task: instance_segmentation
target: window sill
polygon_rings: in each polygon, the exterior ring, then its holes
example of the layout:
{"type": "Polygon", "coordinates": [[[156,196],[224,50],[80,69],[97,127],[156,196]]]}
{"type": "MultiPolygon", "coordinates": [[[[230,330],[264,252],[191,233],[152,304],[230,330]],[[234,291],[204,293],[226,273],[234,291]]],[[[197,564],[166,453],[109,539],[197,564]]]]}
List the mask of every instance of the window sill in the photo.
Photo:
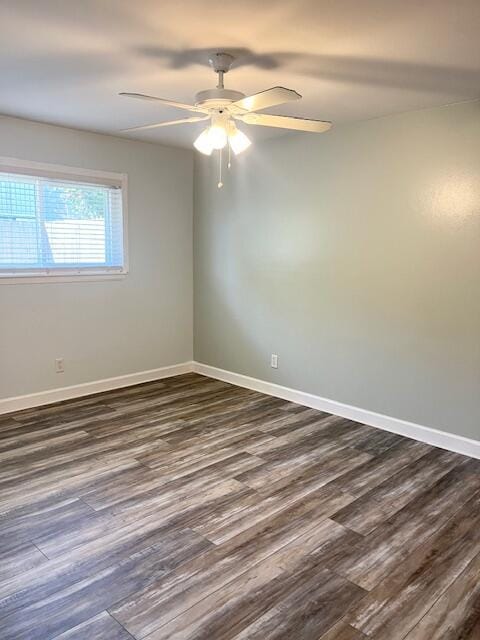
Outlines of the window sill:
{"type": "Polygon", "coordinates": [[[50,284],[71,283],[88,282],[103,281],[122,280],[126,278],[127,273],[125,273],[83,274],[42,275],[8,276],[0,276],[0,285],[35,284],[50,284]]]}

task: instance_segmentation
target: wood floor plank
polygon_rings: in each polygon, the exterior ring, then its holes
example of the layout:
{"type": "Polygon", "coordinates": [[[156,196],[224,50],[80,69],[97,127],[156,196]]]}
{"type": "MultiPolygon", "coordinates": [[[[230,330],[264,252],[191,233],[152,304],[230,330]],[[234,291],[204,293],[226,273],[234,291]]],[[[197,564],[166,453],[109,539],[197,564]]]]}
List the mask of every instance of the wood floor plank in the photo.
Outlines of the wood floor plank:
{"type": "Polygon", "coordinates": [[[278,598],[278,603],[241,632],[235,636],[235,640],[289,640],[294,637],[300,628],[302,640],[317,640],[342,616],[343,612],[364,596],[364,591],[346,580],[325,571],[320,570],[313,563],[311,568],[301,572],[301,582],[295,587],[289,589],[284,597],[278,598]]]}
{"type": "Polygon", "coordinates": [[[56,531],[69,526],[74,526],[91,513],[93,509],[77,498],[60,499],[48,498],[29,505],[13,509],[0,515],[0,549],[3,542],[11,540],[19,542],[31,539],[35,536],[41,535],[52,531],[56,531]]]}
{"type": "Polygon", "coordinates": [[[317,423],[323,420],[333,418],[329,414],[297,405],[297,410],[294,412],[286,410],[278,413],[279,414],[269,419],[262,419],[259,428],[264,432],[277,437],[287,435],[296,429],[305,427],[312,423],[317,423]]]}
{"type": "MultiPolygon", "coordinates": [[[[342,446],[334,434],[338,432],[338,425],[340,425],[343,431],[351,428],[344,419],[339,418],[335,415],[330,417],[317,420],[310,418],[306,420],[301,420],[302,424],[294,428],[289,424],[289,429],[283,435],[275,436],[275,439],[269,442],[256,445],[248,446],[248,451],[253,454],[268,459],[273,459],[279,457],[283,454],[288,456],[289,448],[296,442],[307,439],[312,436],[309,442],[321,447],[333,442],[335,438],[335,446],[339,448],[342,446]]],[[[266,432],[271,435],[270,431],[266,432]]]]}
{"type": "Polygon", "coordinates": [[[201,525],[195,525],[195,530],[208,539],[217,544],[221,544],[265,519],[270,518],[292,507],[297,503],[311,500],[316,506],[316,519],[323,519],[338,509],[340,505],[344,506],[354,499],[353,497],[341,492],[308,487],[297,490],[294,486],[288,486],[260,501],[256,501],[240,511],[236,511],[216,522],[206,522],[201,525]]]}
{"type": "Polygon", "coordinates": [[[356,629],[342,621],[331,627],[326,633],[320,636],[317,640],[366,640],[367,636],[362,633],[356,629]]]}
{"type": "Polygon", "coordinates": [[[158,542],[97,573],[90,574],[84,579],[74,583],[21,609],[17,610],[1,619],[2,627],[2,640],[41,640],[64,632],[107,609],[116,602],[132,593],[145,587],[180,563],[203,551],[207,546],[200,536],[185,531],[183,536],[176,532],[168,540],[165,536],[158,542]]]}
{"type": "MultiPolygon", "coordinates": [[[[293,486],[296,492],[312,490],[328,485],[333,489],[340,490],[351,495],[349,491],[343,487],[340,481],[334,486],[331,485],[333,479],[341,479],[342,475],[370,460],[370,455],[348,447],[334,445],[327,448],[323,448],[310,458],[299,463],[293,464],[290,469],[284,466],[274,472],[274,476],[267,482],[263,480],[261,475],[255,477],[252,472],[236,477],[237,480],[242,481],[249,486],[253,486],[264,497],[270,496],[282,490],[293,486]]],[[[259,472],[265,471],[260,467],[259,472]]]]}
{"type": "Polygon", "coordinates": [[[281,593],[279,588],[274,594],[273,581],[285,572],[275,559],[269,558],[248,570],[226,585],[221,589],[200,600],[186,611],[169,622],[159,627],[147,636],[148,640],[191,640],[231,638],[243,628],[248,622],[252,621],[271,605],[277,595],[281,593]]]}
{"type": "Polygon", "coordinates": [[[480,564],[480,462],[390,433],[193,373],[0,416],[0,639],[5,640],[281,640],[479,640],[480,564]]]}
{"type": "Polygon", "coordinates": [[[12,539],[7,542],[3,537],[0,543],[0,554],[1,580],[7,580],[13,576],[18,575],[30,569],[47,563],[47,557],[31,542],[18,542],[12,539]]]}
{"type": "MultiPolygon", "coordinates": [[[[238,480],[259,491],[267,489],[275,482],[278,486],[288,482],[288,478],[293,474],[298,476],[310,467],[317,466],[323,462],[343,459],[345,472],[357,464],[361,464],[371,458],[370,454],[363,453],[332,441],[327,442],[323,441],[312,443],[310,436],[306,442],[291,444],[283,452],[276,451],[273,458],[267,453],[259,454],[266,462],[257,468],[234,477],[238,480]],[[287,482],[282,479],[287,478],[287,482]]],[[[341,474],[337,473],[330,475],[326,482],[341,474]]]]}
{"type": "Polygon", "coordinates": [[[342,488],[358,498],[384,482],[408,465],[423,457],[434,449],[430,445],[409,439],[405,439],[390,448],[383,454],[375,456],[363,464],[348,471],[340,477],[338,481],[332,481],[331,486],[342,488]]]}
{"type": "Polygon", "coordinates": [[[64,434],[52,436],[51,438],[46,437],[39,441],[27,444],[19,443],[14,447],[2,447],[0,454],[0,463],[3,470],[7,467],[7,461],[10,465],[15,464],[15,459],[22,458],[22,464],[28,463],[30,458],[40,459],[45,455],[55,456],[58,449],[63,450],[66,448],[75,448],[75,442],[78,440],[84,440],[90,438],[87,432],[78,430],[78,431],[64,435],[64,434]]]}
{"type": "Polygon", "coordinates": [[[327,619],[327,623],[340,617],[345,604],[349,605],[364,596],[363,590],[324,569],[319,568],[305,553],[304,548],[289,546],[243,574],[217,591],[203,599],[179,616],[146,636],[150,640],[216,640],[243,637],[259,637],[292,638],[292,630],[285,620],[285,611],[279,612],[277,627],[283,635],[265,636],[265,629],[260,630],[260,637],[253,630],[245,631],[276,605],[280,607],[282,603],[289,614],[288,619],[298,630],[298,599],[305,601],[306,595],[315,585],[316,589],[311,605],[313,615],[303,619],[302,634],[307,640],[322,627],[322,620],[327,619]],[[340,604],[339,609],[333,606],[334,600],[340,604]],[[284,627],[280,626],[282,616],[284,627]]]}
{"type": "Polygon", "coordinates": [[[105,611],[92,618],[61,634],[56,636],[53,640],[135,640],[127,631],[105,611]]]}
{"type": "Polygon", "coordinates": [[[480,636],[480,554],[473,559],[465,570],[440,598],[412,631],[406,636],[406,640],[423,640],[427,638],[431,640],[477,640],[480,636]]]}
{"type": "Polygon", "coordinates": [[[476,493],[439,531],[411,554],[386,578],[364,598],[356,610],[349,613],[350,624],[370,637],[380,640],[387,637],[391,640],[402,640],[405,636],[422,618],[442,594],[467,566],[480,551],[480,492],[476,493]]]}
{"type": "Polygon", "coordinates": [[[281,514],[272,520],[264,521],[245,531],[223,545],[210,550],[159,581],[147,589],[113,608],[111,612],[135,637],[142,638],[176,618],[207,597],[224,588],[228,583],[234,583],[250,568],[262,563],[270,558],[278,568],[285,568],[290,563],[314,550],[340,544],[350,535],[342,526],[327,520],[313,526],[307,514],[292,520],[291,514],[281,514]]]}
{"type": "Polygon", "coordinates": [[[0,486],[0,512],[16,510],[23,506],[33,505],[37,502],[55,496],[59,499],[64,499],[75,495],[75,491],[80,490],[91,483],[107,476],[114,477],[119,471],[138,466],[138,462],[134,458],[124,457],[118,461],[107,456],[77,462],[73,460],[67,465],[47,470],[30,478],[26,477],[24,482],[19,481],[22,474],[16,470],[14,480],[0,486]]]}
{"type": "Polygon", "coordinates": [[[200,496],[195,491],[189,499],[185,498],[181,506],[161,495],[158,499],[147,505],[143,503],[135,508],[114,513],[99,511],[90,515],[83,527],[65,532],[56,532],[52,535],[44,536],[34,539],[35,544],[49,558],[68,556],[70,561],[81,558],[93,552],[98,548],[105,551],[127,545],[131,554],[129,545],[141,543],[144,547],[161,541],[170,530],[181,521],[190,520],[197,510],[206,510],[212,501],[215,509],[218,499],[227,496],[227,500],[231,500],[233,495],[246,490],[235,480],[220,482],[201,492],[201,503],[199,504],[200,496]],[[158,504],[163,500],[163,510],[158,504]]]}
{"type": "Polygon", "coordinates": [[[79,491],[82,501],[93,509],[98,510],[104,509],[118,503],[124,502],[126,495],[130,498],[158,489],[167,483],[167,480],[159,474],[144,465],[140,464],[124,471],[118,475],[114,482],[108,477],[102,480],[97,481],[93,486],[87,486],[79,491]]]}
{"type": "MultiPolygon", "coordinates": [[[[402,439],[402,437],[396,434],[376,429],[362,425],[362,436],[355,438],[353,446],[361,451],[375,455],[385,454],[391,447],[399,443],[402,439]]],[[[347,442],[351,442],[350,437],[344,436],[342,439],[347,442]]]]}
{"type": "Polygon", "coordinates": [[[464,460],[463,456],[446,451],[438,450],[433,450],[422,458],[408,465],[396,474],[332,516],[335,520],[353,530],[365,535],[374,530],[377,526],[400,510],[422,493],[429,487],[464,460]]]}
{"type": "Polygon", "coordinates": [[[480,489],[480,477],[478,460],[468,460],[442,477],[439,481],[410,504],[403,508],[381,526],[341,557],[332,559],[334,570],[367,590],[371,590],[390,574],[392,570],[420,545],[437,532],[467,500],[480,489]]]}

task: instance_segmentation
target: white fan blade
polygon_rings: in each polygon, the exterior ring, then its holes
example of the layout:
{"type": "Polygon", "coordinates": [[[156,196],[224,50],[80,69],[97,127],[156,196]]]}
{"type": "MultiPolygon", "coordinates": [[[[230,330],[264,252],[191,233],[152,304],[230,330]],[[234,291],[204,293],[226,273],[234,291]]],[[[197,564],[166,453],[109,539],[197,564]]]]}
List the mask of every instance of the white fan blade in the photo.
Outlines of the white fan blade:
{"type": "Polygon", "coordinates": [[[246,113],[248,114],[234,115],[234,118],[248,124],[287,129],[310,132],[316,132],[321,133],[329,130],[332,126],[331,122],[288,116],[283,116],[277,115],[246,113]]]}
{"type": "Polygon", "coordinates": [[[251,112],[260,110],[285,103],[292,100],[300,99],[302,96],[295,91],[282,87],[274,87],[250,96],[248,96],[227,106],[232,113],[240,113],[251,112]]]}
{"type": "Polygon", "coordinates": [[[196,116],[170,121],[146,125],[124,129],[121,130],[121,132],[127,132],[147,130],[162,127],[180,124],[185,123],[193,123],[203,121],[210,118],[209,114],[204,116],[196,116]]]}
{"type": "Polygon", "coordinates": [[[207,113],[207,110],[194,105],[190,105],[174,101],[148,95],[136,93],[121,92],[119,94],[120,96],[134,98],[144,100],[159,102],[165,105],[174,107],[190,111],[197,112],[207,113]]]}

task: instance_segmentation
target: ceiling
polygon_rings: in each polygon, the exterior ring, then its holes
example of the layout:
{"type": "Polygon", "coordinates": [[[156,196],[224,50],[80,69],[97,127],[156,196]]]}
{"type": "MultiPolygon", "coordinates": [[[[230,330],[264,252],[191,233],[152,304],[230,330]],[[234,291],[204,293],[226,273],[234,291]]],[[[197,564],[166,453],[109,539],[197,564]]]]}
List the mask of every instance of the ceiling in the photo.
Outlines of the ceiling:
{"type": "MultiPolygon", "coordinates": [[[[186,116],[174,108],[118,97],[120,91],[142,92],[191,103],[197,91],[214,87],[216,77],[207,65],[208,51],[224,50],[238,54],[234,69],[225,77],[225,86],[249,94],[278,84],[296,90],[303,95],[303,100],[270,110],[274,112],[330,120],[337,123],[373,118],[393,113],[478,98],[480,94],[480,0],[243,0],[216,2],[196,0],[1,0],[0,5],[0,113],[116,135],[123,128],[186,116]]],[[[189,147],[199,125],[184,125],[130,135],[135,138],[189,147]]],[[[250,127],[248,135],[280,135],[282,131],[250,127]]]]}

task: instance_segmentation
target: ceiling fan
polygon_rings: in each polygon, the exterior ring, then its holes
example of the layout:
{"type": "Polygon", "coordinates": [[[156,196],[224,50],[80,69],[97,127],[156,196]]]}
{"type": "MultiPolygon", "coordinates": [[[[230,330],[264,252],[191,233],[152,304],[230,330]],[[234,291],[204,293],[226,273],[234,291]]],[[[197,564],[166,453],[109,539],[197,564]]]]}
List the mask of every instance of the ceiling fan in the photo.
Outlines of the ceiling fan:
{"type": "Polygon", "coordinates": [[[123,132],[141,131],[179,124],[210,121],[207,127],[193,143],[195,148],[202,153],[209,156],[215,150],[219,150],[220,162],[220,171],[219,188],[223,185],[221,177],[222,161],[222,150],[227,146],[229,155],[228,166],[230,168],[230,149],[236,156],[249,147],[251,142],[244,132],[237,128],[236,121],[249,125],[263,126],[300,131],[322,133],[331,128],[331,122],[288,116],[260,113],[256,113],[267,108],[300,99],[301,95],[293,90],[277,86],[247,97],[240,92],[224,88],[224,74],[230,70],[234,57],[224,52],[217,52],[210,56],[209,63],[219,78],[216,88],[197,93],[194,106],[187,104],[143,94],[123,92],[118,95],[156,102],[198,114],[172,121],[162,122],[124,129],[123,132]]]}

